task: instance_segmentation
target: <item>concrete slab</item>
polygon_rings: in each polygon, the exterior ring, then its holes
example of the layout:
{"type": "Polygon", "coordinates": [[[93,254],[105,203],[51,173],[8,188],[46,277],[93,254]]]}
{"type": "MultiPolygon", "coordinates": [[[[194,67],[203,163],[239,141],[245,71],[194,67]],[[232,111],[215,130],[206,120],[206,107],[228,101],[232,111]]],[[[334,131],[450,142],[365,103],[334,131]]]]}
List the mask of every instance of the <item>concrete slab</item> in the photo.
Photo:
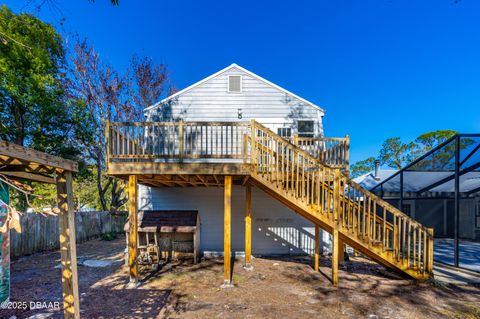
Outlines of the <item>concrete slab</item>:
{"type": "Polygon", "coordinates": [[[466,284],[480,284],[480,273],[478,273],[438,263],[434,263],[434,269],[433,267],[435,280],[436,279],[446,283],[451,284],[459,285],[466,284]]]}
{"type": "MultiPolygon", "coordinates": [[[[480,242],[474,242],[461,240],[459,244],[459,255],[460,267],[470,270],[475,271],[480,273],[480,242]]],[[[441,263],[449,265],[453,265],[454,261],[454,239],[435,239],[434,244],[434,260],[441,263]]]]}

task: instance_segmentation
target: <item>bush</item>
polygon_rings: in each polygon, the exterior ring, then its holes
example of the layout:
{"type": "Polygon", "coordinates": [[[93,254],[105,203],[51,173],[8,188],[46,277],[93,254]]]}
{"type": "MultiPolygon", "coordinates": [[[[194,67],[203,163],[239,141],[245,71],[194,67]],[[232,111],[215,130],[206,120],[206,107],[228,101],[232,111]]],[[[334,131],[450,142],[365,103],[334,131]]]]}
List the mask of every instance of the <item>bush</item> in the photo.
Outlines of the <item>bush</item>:
{"type": "Polygon", "coordinates": [[[101,235],[101,239],[105,241],[111,241],[117,238],[117,234],[114,232],[108,232],[110,233],[105,233],[101,235]]]}

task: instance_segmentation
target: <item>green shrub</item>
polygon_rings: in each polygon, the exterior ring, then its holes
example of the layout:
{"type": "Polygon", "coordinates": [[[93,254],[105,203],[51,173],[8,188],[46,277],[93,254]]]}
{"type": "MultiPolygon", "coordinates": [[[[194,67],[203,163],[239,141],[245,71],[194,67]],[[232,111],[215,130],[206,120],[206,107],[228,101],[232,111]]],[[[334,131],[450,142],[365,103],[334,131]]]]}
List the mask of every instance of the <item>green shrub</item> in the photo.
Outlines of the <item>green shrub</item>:
{"type": "Polygon", "coordinates": [[[101,239],[105,241],[111,241],[117,238],[117,234],[114,232],[108,232],[110,233],[105,233],[101,235],[101,239]]]}

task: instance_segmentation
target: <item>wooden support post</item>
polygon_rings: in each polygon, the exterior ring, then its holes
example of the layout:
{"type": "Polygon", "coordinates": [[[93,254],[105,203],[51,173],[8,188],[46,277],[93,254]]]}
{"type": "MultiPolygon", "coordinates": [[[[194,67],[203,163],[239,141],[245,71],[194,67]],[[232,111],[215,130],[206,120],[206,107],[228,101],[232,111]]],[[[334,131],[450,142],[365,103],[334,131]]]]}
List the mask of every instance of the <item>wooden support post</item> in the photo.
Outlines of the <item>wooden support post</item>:
{"type": "Polygon", "coordinates": [[[128,192],[128,200],[129,222],[129,244],[128,248],[129,260],[129,265],[130,283],[136,285],[138,282],[138,269],[137,265],[138,245],[137,241],[138,239],[138,216],[137,193],[137,175],[129,175],[128,192]]]}
{"type": "Polygon", "coordinates": [[[338,259],[340,247],[339,246],[340,243],[338,231],[339,230],[335,229],[333,230],[332,243],[332,282],[335,287],[339,286],[338,285],[338,273],[339,259],[338,259]]]}
{"type": "Polygon", "coordinates": [[[317,273],[319,269],[319,251],[320,247],[319,243],[320,239],[320,230],[318,225],[315,225],[315,243],[314,262],[314,269],[317,273]]]}
{"type": "Polygon", "coordinates": [[[224,185],[224,282],[221,288],[233,287],[231,280],[232,276],[231,271],[231,206],[232,184],[232,176],[225,176],[224,185]]]}
{"type": "Polygon", "coordinates": [[[253,269],[251,261],[251,185],[247,183],[246,188],[246,205],[245,228],[245,263],[244,268],[247,270],[251,270],[253,269]]]}
{"type": "Polygon", "coordinates": [[[73,210],[72,173],[68,171],[63,171],[58,173],[57,180],[57,191],[58,207],[60,211],[59,216],[60,248],[62,272],[62,282],[64,313],[64,317],[68,319],[73,318],[80,319],[79,300],[77,262],[75,236],[75,216],[73,210]]]}

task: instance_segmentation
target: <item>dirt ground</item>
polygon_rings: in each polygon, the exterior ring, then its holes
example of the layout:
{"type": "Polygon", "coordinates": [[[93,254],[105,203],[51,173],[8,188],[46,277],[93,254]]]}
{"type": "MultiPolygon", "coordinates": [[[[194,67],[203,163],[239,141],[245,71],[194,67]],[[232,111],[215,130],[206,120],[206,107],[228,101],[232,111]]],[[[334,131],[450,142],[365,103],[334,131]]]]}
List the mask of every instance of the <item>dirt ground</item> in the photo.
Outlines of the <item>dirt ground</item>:
{"type": "MultiPolygon", "coordinates": [[[[82,318],[313,318],[480,318],[480,288],[468,285],[450,286],[438,281],[422,283],[403,278],[365,259],[357,257],[343,265],[339,273],[339,288],[334,288],[330,281],[330,261],[326,258],[322,259],[321,273],[315,273],[312,268],[312,258],[254,258],[254,271],[247,271],[242,268],[243,258],[237,258],[234,264],[233,277],[235,288],[220,289],[223,278],[223,259],[205,259],[195,266],[188,259],[170,263],[156,272],[143,271],[141,285],[137,288],[127,288],[128,277],[127,268],[123,266],[124,238],[111,241],[93,240],[79,245],[77,254],[80,258],[117,260],[112,266],[101,268],[79,266],[80,303],[82,318]]],[[[20,258],[13,261],[11,271],[11,301],[61,301],[61,284],[60,269],[54,268],[59,262],[59,252],[48,252],[20,258]]],[[[48,311],[40,310],[16,311],[12,310],[0,310],[0,318],[24,318],[48,311]]],[[[51,318],[63,318],[62,310],[51,311],[51,318]]]]}

